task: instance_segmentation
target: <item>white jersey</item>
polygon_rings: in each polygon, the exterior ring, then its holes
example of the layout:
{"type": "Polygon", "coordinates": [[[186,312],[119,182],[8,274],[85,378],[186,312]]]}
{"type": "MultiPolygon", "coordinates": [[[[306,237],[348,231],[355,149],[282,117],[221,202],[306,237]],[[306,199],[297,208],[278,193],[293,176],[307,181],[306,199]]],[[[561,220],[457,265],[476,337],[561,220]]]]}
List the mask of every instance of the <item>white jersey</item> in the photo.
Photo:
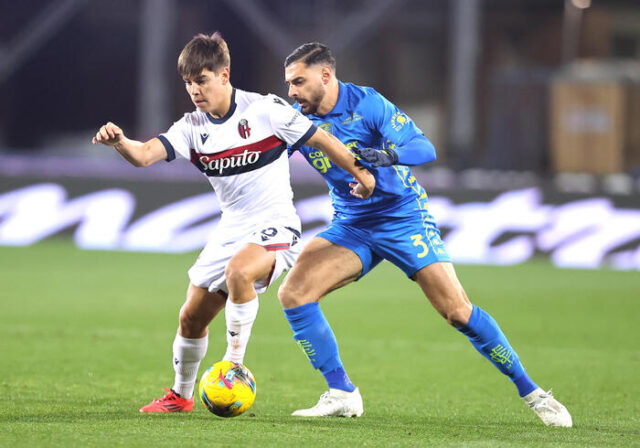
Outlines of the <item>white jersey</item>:
{"type": "Polygon", "coordinates": [[[265,95],[234,89],[228,114],[218,119],[197,110],[186,114],[165,133],[158,137],[164,145],[168,154],[167,162],[179,156],[191,161],[208,179],[216,193],[221,206],[223,220],[238,220],[260,216],[295,216],[288,164],[287,145],[297,147],[305,143],[316,131],[316,126],[306,117],[275,95],[265,95]]]}

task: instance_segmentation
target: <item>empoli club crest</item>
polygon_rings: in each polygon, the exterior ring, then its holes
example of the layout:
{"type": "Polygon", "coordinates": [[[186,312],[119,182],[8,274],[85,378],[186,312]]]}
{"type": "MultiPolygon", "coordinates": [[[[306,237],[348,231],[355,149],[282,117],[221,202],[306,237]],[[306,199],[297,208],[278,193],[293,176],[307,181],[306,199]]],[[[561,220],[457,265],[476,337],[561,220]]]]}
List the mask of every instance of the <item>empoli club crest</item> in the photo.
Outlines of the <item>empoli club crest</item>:
{"type": "Polygon", "coordinates": [[[331,122],[327,122],[320,124],[318,127],[329,133],[333,134],[333,126],[331,122]]]}
{"type": "Polygon", "coordinates": [[[409,117],[408,119],[407,115],[402,112],[396,112],[393,116],[391,120],[391,125],[393,129],[397,131],[401,130],[404,125],[409,122],[409,117]]]}

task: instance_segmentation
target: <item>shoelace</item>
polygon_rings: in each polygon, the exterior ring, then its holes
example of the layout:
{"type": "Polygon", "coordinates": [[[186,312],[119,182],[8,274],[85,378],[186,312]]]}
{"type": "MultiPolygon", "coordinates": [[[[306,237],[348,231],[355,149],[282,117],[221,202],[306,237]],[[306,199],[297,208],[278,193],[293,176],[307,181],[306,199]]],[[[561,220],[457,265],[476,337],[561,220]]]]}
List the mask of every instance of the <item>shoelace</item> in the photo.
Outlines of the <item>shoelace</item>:
{"type": "Polygon", "coordinates": [[[167,391],[167,394],[161,398],[153,400],[155,401],[153,402],[159,403],[163,401],[176,400],[177,396],[173,390],[165,387],[164,390],[167,391]]]}
{"type": "Polygon", "coordinates": [[[332,402],[336,399],[330,395],[329,391],[326,392],[325,392],[321,395],[318,404],[315,406],[318,406],[331,403],[332,402]]]}
{"type": "Polygon", "coordinates": [[[553,399],[552,391],[551,389],[547,392],[539,395],[540,401],[536,403],[532,406],[533,409],[543,411],[541,410],[545,410],[550,411],[558,414],[559,410],[549,405],[548,398],[553,399]]]}

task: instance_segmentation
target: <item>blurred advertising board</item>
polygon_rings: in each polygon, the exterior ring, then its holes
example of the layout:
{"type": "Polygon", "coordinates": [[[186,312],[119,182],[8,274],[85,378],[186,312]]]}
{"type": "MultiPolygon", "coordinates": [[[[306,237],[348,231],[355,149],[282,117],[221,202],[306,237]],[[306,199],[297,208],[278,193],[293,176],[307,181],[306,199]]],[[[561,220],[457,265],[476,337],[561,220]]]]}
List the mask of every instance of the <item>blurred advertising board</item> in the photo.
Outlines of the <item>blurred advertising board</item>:
{"type": "MultiPolygon", "coordinates": [[[[128,176],[129,168],[111,171],[117,175],[101,176],[88,170],[71,173],[20,173],[19,167],[14,166],[14,174],[0,176],[0,246],[26,246],[57,236],[71,237],[77,246],[84,249],[161,252],[181,252],[199,250],[216,227],[220,214],[219,204],[206,181],[195,175],[162,177],[163,167],[144,176],[128,176]]],[[[614,196],[559,193],[548,188],[532,187],[498,191],[461,189],[439,190],[430,194],[429,206],[438,223],[448,249],[456,263],[511,265],[524,262],[534,257],[548,257],[555,266],[573,268],[601,268],[640,270],[640,198],[635,194],[621,199],[614,196]]],[[[294,174],[295,203],[303,224],[304,240],[308,240],[330,222],[333,212],[325,185],[313,171],[294,174]]]]}

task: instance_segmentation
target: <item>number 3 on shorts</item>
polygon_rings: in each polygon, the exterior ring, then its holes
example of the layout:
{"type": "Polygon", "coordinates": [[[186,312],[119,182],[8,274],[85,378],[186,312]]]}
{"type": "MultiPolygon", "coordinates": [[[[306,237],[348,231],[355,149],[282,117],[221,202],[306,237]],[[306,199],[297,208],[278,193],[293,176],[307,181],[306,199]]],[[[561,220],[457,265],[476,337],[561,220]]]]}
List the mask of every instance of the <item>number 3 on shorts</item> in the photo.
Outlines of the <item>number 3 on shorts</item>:
{"type": "Polygon", "coordinates": [[[413,241],[413,245],[422,249],[422,252],[418,254],[417,255],[418,258],[422,258],[426,256],[428,253],[428,247],[424,242],[422,239],[422,235],[421,234],[411,235],[411,240],[413,241]]]}

